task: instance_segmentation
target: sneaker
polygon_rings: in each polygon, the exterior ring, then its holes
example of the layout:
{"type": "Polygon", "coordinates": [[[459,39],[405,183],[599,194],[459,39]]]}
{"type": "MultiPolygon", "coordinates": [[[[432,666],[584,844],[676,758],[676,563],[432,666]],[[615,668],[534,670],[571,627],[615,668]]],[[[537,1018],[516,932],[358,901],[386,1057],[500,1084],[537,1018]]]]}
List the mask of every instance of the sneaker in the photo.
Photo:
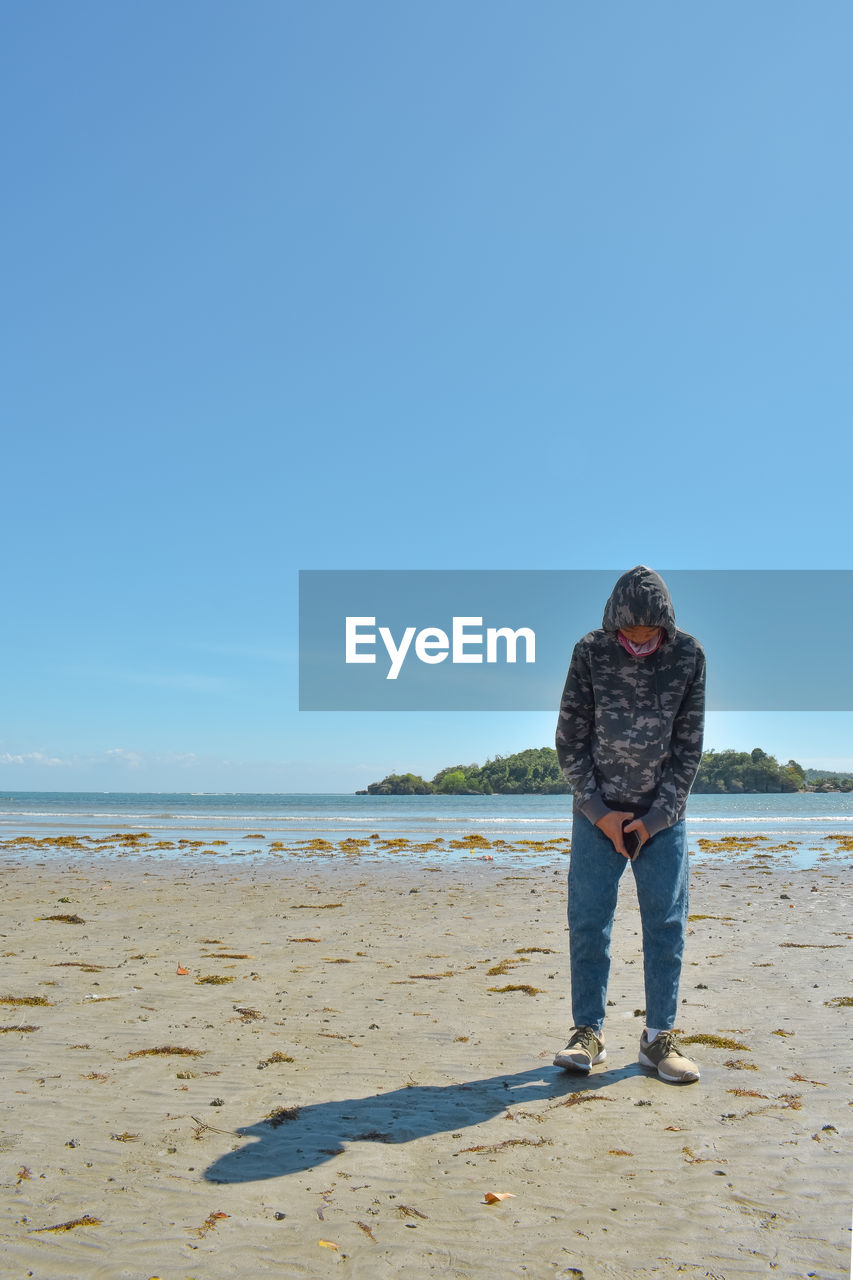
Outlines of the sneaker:
{"type": "Polygon", "coordinates": [[[674,1031],[660,1031],[650,1043],[645,1029],[641,1037],[638,1060],[641,1065],[656,1070],[662,1080],[673,1083],[688,1083],[698,1081],[700,1077],[698,1066],[682,1053],[674,1031]]]}
{"type": "Polygon", "coordinates": [[[599,1037],[590,1026],[573,1027],[573,1033],[565,1049],[557,1053],[554,1059],[554,1065],[573,1071],[588,1073],[592,1066],[603,1061],[606,1057],[603,1038],[599,1037]]]}

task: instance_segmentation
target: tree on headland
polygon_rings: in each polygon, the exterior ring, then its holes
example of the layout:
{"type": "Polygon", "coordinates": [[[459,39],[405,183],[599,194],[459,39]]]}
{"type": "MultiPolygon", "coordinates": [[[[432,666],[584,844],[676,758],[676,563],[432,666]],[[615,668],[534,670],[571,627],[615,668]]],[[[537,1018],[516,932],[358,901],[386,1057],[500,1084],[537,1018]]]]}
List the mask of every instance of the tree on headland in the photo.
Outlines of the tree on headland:
{"type": "Polygon", "coordinates": [[[480,766],[474,764],[467,765],[457,765],[446,767],[434,776],[431,784],[435,793],[442,794],[458,794],[482,790],[475,785],[475,778],[480,766]]]}
{"type": "Polygon", "coordinates": [[[804,782],[809,790],[820,791],[835,791],[848,792],[853,791],[853,774],[848,772],[828,771],[811,768],[804,771],[804,782]]]}
{"type": "MultiPolygon", "coordinates": [[[[567,794],[571,789],[561,772],[554,748],[530,748],[507,756],[500,755],[487,759],[484,765],[460,764],[444,767],[430,781],[411,773],[389,775],[381,781],[372,783],[366,789],[367,794],[378,795],[435,794],[439,795],[520,794],[567,794]]],[[[744,794],[794,792],[806,789],[853,789],[853,780],[847,786],[841,780],[845,775],[836,775],[832,782],[823,777],[817,784],[811,778],[812,770],[806,771],[794,759],[781,766],[775,758],[757,746],[750,752],[704,751],[693,790],[696,794],[744,794]]]]}
{"type": "Polygon", "coordinates": [[[497,756],[487,760],[476,775],[483,791],[503,794],[553,794],[568,793],[571,789],[562,774],[554,748],[532,748],[509,756],[497,756]]]}
{"type": "Polygon", "coordinates": [[[380,782],[371,784],[367,789],[368,794],[388,795],[393,794],[431,794],[434,789],[431,784],[418,775],[407,773],[389,775],[380,782]]]}
{"type": "Polygon", "coordinates": [[[793,759],[781,768],[775,758],[756,746],[751,752],[721,751],[710,750],[703,753],[698,773],[692,789],[695,794],[722,794],[795,792],[804,788],[804,771],[793,759]]]}
{"type": "Polygon", "coordinates": [[[794,759],[789,759],[785,767],[788,770],[796,777],[799,779],[801,785],[804,785],[806,781],[806,771],[794,759]]]}

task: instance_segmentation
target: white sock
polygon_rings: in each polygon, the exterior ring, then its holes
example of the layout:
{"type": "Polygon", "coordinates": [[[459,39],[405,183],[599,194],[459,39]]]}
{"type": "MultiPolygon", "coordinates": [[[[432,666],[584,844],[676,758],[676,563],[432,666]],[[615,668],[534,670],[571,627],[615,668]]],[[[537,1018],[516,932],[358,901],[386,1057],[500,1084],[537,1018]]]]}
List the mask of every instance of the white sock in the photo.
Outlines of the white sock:
{"type": "Polygon", "coordinates": [[[654,1040],[659,1033],[659,1029],[648,1027],[646,1029],[647,1040],[650,1044],[654,1040]]]}

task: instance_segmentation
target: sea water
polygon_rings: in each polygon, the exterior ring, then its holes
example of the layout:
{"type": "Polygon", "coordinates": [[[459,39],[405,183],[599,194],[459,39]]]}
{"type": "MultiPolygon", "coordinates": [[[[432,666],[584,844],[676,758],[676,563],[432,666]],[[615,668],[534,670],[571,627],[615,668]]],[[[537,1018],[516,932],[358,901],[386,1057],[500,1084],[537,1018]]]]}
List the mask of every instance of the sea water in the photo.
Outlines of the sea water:
{"type": "MultiPolygon", "coordinates": [[[[0,842],[24,835],[38,838],[68,835],[98,839],[108,834],[148,832],[153,840],[225,840],[219,848],[224,857],[252,846],[255,856],[262,856],[267,842],[280,841],[289,847],[314,839],[333,841],[377,835],[384,839],[404,838],[412,842],[462,841],[471,834],[512,843],[570,837],[571,797],[567,795],[418,796],[377,796],[349,794],[0,792],[0,842]]],[[[826,836],[853,836],[853,793],[776,793],[756,795],[694,795],[689,798],[687,813],[688,840],[697,858],[718,855],[706,852],[697,841],[764,836],[768,845],[793,844],[793,865],[810,865],[823,850],[837,847],[826,836]]],[[[447,856],[459,856],[459,850],[447,850],[447,856]]]]}

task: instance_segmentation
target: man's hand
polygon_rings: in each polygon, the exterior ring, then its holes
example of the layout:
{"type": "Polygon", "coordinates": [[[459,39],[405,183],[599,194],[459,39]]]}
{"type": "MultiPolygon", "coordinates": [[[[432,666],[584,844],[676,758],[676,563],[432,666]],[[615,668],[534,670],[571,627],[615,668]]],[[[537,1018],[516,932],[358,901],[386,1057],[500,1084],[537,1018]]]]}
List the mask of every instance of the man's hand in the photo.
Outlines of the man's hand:
{"type": "MultiPolygon", "coordinates": [[[[633,818],[633,812],[611,811],[607,813],[595,824],[610,840],[617,852],[626,858],[630,858],[623,844],[623,823],[633,818]]],[[[633,829],[643,824],[638,820],[630,824],[633,829]]]]}
{"type": "Polygon", "coordinates": [[[638,846],[637,855],[650,837],[642,819],[636,819],[623,828],[627,832],[636,831],[640,838],[640,845],[638,846]]]}

